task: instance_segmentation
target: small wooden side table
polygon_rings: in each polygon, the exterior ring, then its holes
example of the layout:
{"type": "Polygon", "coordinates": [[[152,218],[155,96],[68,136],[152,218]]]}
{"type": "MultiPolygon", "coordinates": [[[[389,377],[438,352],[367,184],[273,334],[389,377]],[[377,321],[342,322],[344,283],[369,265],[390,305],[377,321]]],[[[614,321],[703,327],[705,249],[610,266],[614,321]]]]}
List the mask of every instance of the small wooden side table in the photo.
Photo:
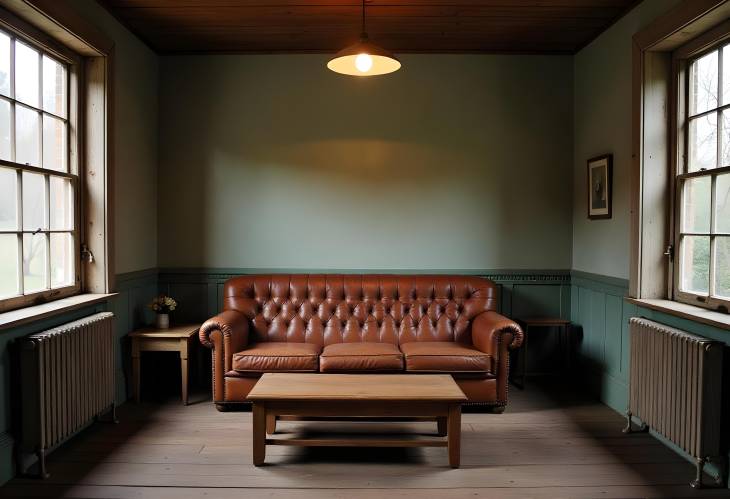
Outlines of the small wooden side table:
{"type": "Polygon", "coordinates": [[[565,370],[570,371],[571,351],[571,343],[570,339],[571,331],[571,321],[559,318],[549,317],[521,317],[514,320],[523,328],[524,334],[524,338],[522,347],[518,354],[520,359],[520,371],[519,375],[520,383],[516,382],[513,375],[511,382],[520,389],[524,389],[526,376],[527,351],[529,335],[529,330],[537,328],[556,328],[559,332],[558,336],[559,348],[563,353],[565,360],[565,370]]]}
{"type": "Polygon", "coordinates": [[[170,351],[179,352],[181,369],[182,395],[183,404],[188,405],[188,382],[189,354],[191,344],[195,339],[199,329],[199,325],[185,325],[173,326],[168,329],[146,328],[130,333],[129,336],[132,340],[132,361],[133,389],[135,402],[139,403],[140,397],[141,374],[140,369],[140,352],[153,352],[170,351]]]}

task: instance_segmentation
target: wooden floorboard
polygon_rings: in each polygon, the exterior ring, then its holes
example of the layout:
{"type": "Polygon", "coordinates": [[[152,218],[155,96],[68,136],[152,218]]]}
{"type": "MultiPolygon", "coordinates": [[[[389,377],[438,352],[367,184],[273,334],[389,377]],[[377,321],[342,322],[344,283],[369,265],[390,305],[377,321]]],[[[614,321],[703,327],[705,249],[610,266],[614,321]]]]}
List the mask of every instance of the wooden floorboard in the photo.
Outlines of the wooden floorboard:
{"type": "MultiPolygon", "coordinates": [[[[513,390],[507,412],[501,415],[467,412],[463,415],[462,468],[450,470],[445,448],[401,448],[383,449],[267,447],[267,465],[258,468],[251,465],[251,413],[218,413],[208,399],[185,407],[176,402],[127,404],[119,409],[119,425],[96,424],[49,456],[49,480],[15,479],[0,490],[0,497],[217,498],[258,498],[262,497],[344,499],[436,498],[599,497],[729,497],[728,490],[694,490],[687,486],[695,471],[692,465],[647,434],[622,435],[623,418],[605,406],[581,397],[578,392],[556,385],[539,388],[533,385],[525,392],[513,390]]],[[[376,431],[388,435],[406,431],[414,438],[434,438],[436,423],[293,422],[288,421],[278,424],[284,438],[315,437],[335,433],[354,437],[376,431]]]]}

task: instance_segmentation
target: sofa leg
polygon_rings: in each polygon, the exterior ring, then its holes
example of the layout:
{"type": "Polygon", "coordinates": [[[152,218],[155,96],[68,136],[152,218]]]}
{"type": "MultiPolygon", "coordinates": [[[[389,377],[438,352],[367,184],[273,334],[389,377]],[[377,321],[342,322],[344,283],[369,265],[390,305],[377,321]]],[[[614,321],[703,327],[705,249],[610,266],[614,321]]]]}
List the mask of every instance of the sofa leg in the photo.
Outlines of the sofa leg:
{"type": "Polygon", "coordinates": [[[251,408],[251,402],[215,402],[216,409],[220,412],[250,412],[251,408]]]}
{"type": "Polygon", "coordinates": [[[229,412],[231,409],[229,405],[224,403],[215,403],[215,405],[216,409],[220,412],[229,412]]]}

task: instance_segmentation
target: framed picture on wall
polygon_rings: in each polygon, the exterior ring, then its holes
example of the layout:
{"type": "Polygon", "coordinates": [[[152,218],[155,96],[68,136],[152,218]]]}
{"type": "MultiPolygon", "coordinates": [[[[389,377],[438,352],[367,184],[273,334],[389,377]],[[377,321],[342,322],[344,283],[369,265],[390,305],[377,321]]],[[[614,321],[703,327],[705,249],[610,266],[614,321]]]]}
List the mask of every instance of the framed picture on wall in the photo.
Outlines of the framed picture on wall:
{"type": "Polygon", "coordinates": [[[588,190],[588,219],[610,219],[612,216],[612,155],[608,154],[588,159],[587,164],[588,190]]]}

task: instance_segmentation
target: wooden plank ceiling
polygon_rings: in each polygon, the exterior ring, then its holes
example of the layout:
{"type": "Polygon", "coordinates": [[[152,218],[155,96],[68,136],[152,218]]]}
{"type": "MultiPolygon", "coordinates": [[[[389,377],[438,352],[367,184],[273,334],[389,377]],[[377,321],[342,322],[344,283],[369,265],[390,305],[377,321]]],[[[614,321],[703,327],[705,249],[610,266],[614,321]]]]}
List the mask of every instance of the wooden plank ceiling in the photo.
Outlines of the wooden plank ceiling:
{"type": "MultiPolygon", "coordinates": [[[[635,0],[367,0],[367,30],[372,40],[393,52],[440,53],[459,52],[510,53],[574,53],[593,39],[639,1],[635,0]]],[[[156,51],[163,54],[186,53],[275,53],[334,52],[355,41],[360,34],[361,6],[360,0],[98,0],[112,13],[156,51]]]]}

